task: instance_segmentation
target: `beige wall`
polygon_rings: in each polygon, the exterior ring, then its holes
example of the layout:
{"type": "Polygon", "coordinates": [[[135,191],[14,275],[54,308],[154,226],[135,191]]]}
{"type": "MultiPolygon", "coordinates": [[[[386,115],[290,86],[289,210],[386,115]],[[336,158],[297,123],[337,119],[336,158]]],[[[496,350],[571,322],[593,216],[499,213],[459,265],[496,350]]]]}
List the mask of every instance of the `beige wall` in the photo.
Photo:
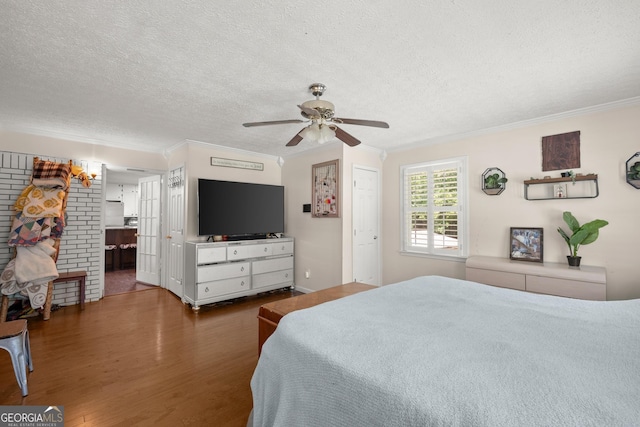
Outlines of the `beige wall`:
{"type": "Polygon", "coordinates": [[[285,222],[288,235],[296,238],[295,282],[297,287],[304,291],[314,291],[353,281],[352,230],[352,187],[354,166],[361,166],[382,171],[382,161],[380,157],[380,151],[364,147],[349,148],[344,143],[334,142],[286,159],[282,171],[282,182],[286,189],[285,196],[285,222]],[[302,213],[302,204],[311,203],[311,165],[335,159],[340,160],[340,218],[313,218],[310,213],[302,213]],[[307,271],[311,272],[309,278],[304,277],[307,271]]]}
{"type": "MultiPolygon", "coordinates": [[[[277,162],[277,158],[272,156],[263,156],[246,152],[227,150],[202,143],[190,142],[187,146],[187,152],[178,151],[175,155],[177,163],[186,162],[186,198],[187,208],[186,219],[187,231],[185,236],[187,241],[206,241],[206,236],[197,236],[198,225],[197,208],[197,182],[198,178],[277,185],[281,185],[281,169],[277,162]],[[218,157],[229,159],[263,163],[264,171],[215,166],[211,166],[211,157],[218,157]]],[[[168,163],[174,164],[171,156],[168,163]]]]}
{"type": "Polygon", "coordinates": [[[508,227],[544,227],[544,261],[565,263],[568,248],[555,229],[563,225],[562,212],[568,209],[582,223],[598,218],[607,220],[611,223],[601,230],[599,240],[580,249],[583,264],[607,267],[607,299],[640,298],[640,280],[638,276],[636,242],[640,237],[640,231],[636,225],[640,204],[640,192],[626,183],[624,173],[625,161],[640,149],[640,106],[573,117],[511,130],[493,133],[442,144],[389,153],[384,165],[383,206],[384,270],[383,283],[390,283],[423,274],[436,274],[461,278],[465,277],[463,263],[400,254],[399,171],[400,165],[464,155],[469,157],[469,169],[470,255],[508,257],[508,227]],[[541,178],[546,175],[559,176],[560,171],[542,172],[541,137],[568,132],[581,130],[581,168],[574,170],[578,173],[597,173],[599,177],[600,196],[593,199],[526,201],[524,197],[523,181],[532,177],[541,178]],[[487,167],[502,168],[509,180],[506,190],[500,196],[487,196],[481,190],[481,175],[487,167]]]}
{"type": "MultiPolygon", "coordinates": [[[[101,164],[165,171],[168,167],[167,159],[160,153],[154,153],[123,149],[43,136],[25,134],[0,130],[0,146],[2,150],[11,152],[38,155],[45,153],[50,156],[60,158],[68,158],[86,161],[90,164],[101,164]]],[[[101,175],[101,171],[98,166],[96,170],[89,170],[101,175]]]]}
{"type": "Polygon", "coordinates": [[[401,165],[456,156],[469,156],[470,255],[508,256],[508,231],[511,226],[545,228],[544,257],[546,261],[564,262],[568,250],[555,229],[563,225],[562,212],[570,209],[582,223],[599,217],[608,220],[610,225],[602,229],[599,241],[580,249],[584,265],[606,266],[608,279],[608,299],[640,298],[640,280],[636,279],[637,255],[634,250],[640,233],[635,226],[640,205],[640,193],[624,181],[624,162],[640,148],[640,106],[564,119],[440,144],[390,152],[383,164],[377,151],[359,147],[353,149],[335,143],[286,159],[281,169],[276,158],[196,143],[185,143],[165,157],[158,153],[137,152],[52,138],[0,131],[0,143],[3,150],[31,154],[49,153],[53,156],[67,157],[112,165],[162,170],[185,164],[187,175],[187,240],[197,240],[196,181],[198,177],[270,184],[285,186],[285,220],[286,234],[296,239],[295,281],[302,290],[318,290],[350,281],[352,276],[351,232],[351,176],[354,164],[381,169],[382,282],[386,284],[425,274],[435,274],[464,278],[464,262],[400,255],[400,222],[399,173],[401,165]],[[593,172],[599,174],[600,196],[594,199],[531,201],[523,200],[523,180],[561,172],[541,172],[541,136],[581,130],[581,173],[593,172]],[[302,205],[311,202],[311,165],[339,158],[342,180],[341,217],[337,219],[316,219],[302,212],[302,205]],[[485,168],[499,166],[509,178],[506,191],[498,196],[487,196],[481,190],[480,177],[485,168]],[[265,163],[264,172],[210,166],[211,156],[265,163]],[[305,280],[307,269],[312,274],[305,280]]]}
{"type": "Polygon", "coordinates": [[[286,220],[286,233],[295,238],[296,255],[295,268],[295,282],[297,287],[305,292],[319,290],[353,281],[352,256],[352,209],[352,175],[354,166],[362,166],[382,170],[380,151],[362,147],[350,148],[342,143],[335,142],[286,159],[283,167],[282,181],[285,186],[286,220]],[[303,204],[311,203],[311,165],[339,158],[340,164],[340,218],[313,218],[310,213],[302,213],[303,204]],[[311,272],[309,278],[304,277],[307,271],[311,272]]]}
{"type": "Polygon", "coordinates": [[[310,213],[303,213],[303,204],[311,204],[311,171],[312,165],[336,159],[340,159],[340,176],[343,176],[344,165],[341,144],[328,144],[320,149],[312,150],[290,158],[286,159],[282,169],[282,181],[285,188],[285,226],[287,235],[295,238],[295,285],[306,292],[342,284],[342,229],[344,210],[344,198],[341,190],[340,205],[340,218],[313,218],[310,213]],[[310,272],[310,277],[306,280],[305,275],[306,270],[310,272]]]}

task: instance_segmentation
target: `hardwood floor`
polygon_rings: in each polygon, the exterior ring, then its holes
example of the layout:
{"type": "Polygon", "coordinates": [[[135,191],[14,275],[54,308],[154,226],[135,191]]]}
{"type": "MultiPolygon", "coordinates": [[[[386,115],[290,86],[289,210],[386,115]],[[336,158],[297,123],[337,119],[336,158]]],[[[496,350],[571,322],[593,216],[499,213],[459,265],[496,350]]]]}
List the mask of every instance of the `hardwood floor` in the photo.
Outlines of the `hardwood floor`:
{"type": "Polygon", "coordinates": [[[104,296],[108,296],[123,293],[130,292],[152,288],[153,286],[136,281],[136,272],[135,268],[130,268],[130,269],[107,271],[104,276],[104,296]]]}
{"type": "Polygon", "coordinates": [[[50,321],[44,321],[39,317],[28,321],[34,369],[28,376],[29,396],[22,398],[7,351],[0,351],[0,405],[64,405],[65,426],[89,425],[94,426],[245,426],[252,406],[252,400],[249,382],[258,359],[258,310],[261,304],[293,296],[300,292],[284,290],[204,307],[196,314],[169,291],[158,287],[147,290],[109,296],[97,302],[88,303],[82,312],[78,306],[64,307],[52,313],[50,321]]]}

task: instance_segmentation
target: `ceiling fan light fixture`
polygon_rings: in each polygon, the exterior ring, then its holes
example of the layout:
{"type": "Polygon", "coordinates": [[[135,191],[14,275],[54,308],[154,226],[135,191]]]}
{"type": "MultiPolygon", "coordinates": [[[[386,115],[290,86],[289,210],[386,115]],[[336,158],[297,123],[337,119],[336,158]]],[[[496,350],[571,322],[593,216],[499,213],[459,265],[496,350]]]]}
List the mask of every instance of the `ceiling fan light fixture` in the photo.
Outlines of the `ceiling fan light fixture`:
{"type": "Polygon", "coordinates": [[[320,144],[323,144],[335,138],[335,132],[329,125],[322,123],[314,122],[302,131],[300,134],[304,139],[312,142],[316,142],[320,144]]]}
{"type": "MultiPolygon", "coordinates": [[[[322,144],[336,138],[342,141],[351,147],[358,145],[362,142],[356,138],[337,126],[337,124],[357,125],[384,128],[389,128],[389,124],[381,121],[345,118],[340,118],[334,117],[334,104],[328,101],[319,99],[326,89],[326,86],[320,83],[313,83],[308,88],[317,99],[311,100],[296,105],[300,110],[300,114],[312,123],[304,128],[293,137],[285,146],[291,147],[296,146],[300,141],[305,140],[322,144]]],[[[288,119],[290,120],[282,120],[255,122],[243,123],[243,126],[248,127],[281,124],[305,122],[302,120],[288,119]]]]}

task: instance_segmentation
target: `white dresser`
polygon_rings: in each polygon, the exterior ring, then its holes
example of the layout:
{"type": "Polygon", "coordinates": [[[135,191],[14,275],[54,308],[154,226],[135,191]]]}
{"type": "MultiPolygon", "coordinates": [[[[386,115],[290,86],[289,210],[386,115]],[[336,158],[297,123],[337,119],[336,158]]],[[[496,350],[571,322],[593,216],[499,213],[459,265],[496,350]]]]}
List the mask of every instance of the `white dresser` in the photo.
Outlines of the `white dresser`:
{"type": "Polygon", "coordinates": [[[184,300],[192,305],[193,310],[197,310],[202,305],[254,294],[270,290],[294,286],[294,243],[293,238],[280,238],[229,242],[220,242],[208,243],[188,242],[185,246],[186,259],[185,268],[184,300]]]}
{"type": "Polygon", "coordinates": [[[606,300],[606,269],[602,267],[590,266],[570,267],[566,264],[558,263],[537,263],[521,261],[513,261],[505,258],[478,256],[472,256],[466,260],[466,279],[468,280],[495,286],[510,288],[525,291],[588,300],[606,300]]]}

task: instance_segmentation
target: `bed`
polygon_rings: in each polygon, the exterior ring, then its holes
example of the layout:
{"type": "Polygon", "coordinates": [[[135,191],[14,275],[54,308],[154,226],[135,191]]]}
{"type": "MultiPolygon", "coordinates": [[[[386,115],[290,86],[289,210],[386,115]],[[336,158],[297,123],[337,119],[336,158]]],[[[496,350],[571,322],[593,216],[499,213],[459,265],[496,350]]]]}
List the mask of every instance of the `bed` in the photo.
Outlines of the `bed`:
{"type": "Polygon", "coordinates": [[[640,425],[640,300],[618,301],[585,301],[530,293],[437,276],[425,276],[375,289],[288,314],[281,320],[275,332],[266,342],[251,381],[254,405],[248,426],[490,426],[627,426],[640,425]]]}

